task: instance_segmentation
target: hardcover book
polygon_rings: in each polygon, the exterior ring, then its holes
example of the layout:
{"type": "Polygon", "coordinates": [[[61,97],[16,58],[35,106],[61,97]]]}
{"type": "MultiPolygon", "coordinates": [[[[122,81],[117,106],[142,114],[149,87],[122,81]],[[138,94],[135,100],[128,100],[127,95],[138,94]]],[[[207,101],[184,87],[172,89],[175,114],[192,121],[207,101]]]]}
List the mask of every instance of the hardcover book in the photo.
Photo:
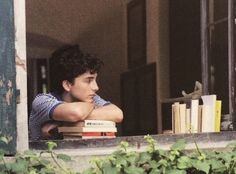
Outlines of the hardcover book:
{"type": "Polygon", "coordinates": [[[117,132],[117,128],[115,127],[81,127],[78,126],[74,127],[58,127],[58,131],[61,132],[117,132]]]}
{"type": "Polygon", "coordinates": [[[71,126],[86,127],[102,127],[100,126],[108,127],[112,127],[116,126],[116,123],[112,121],[102,120],[83,120],[85,121],[80,121],[75,123],[71,123],[67,122],[68,123],[63,124],[63,126],[71,126]]]}

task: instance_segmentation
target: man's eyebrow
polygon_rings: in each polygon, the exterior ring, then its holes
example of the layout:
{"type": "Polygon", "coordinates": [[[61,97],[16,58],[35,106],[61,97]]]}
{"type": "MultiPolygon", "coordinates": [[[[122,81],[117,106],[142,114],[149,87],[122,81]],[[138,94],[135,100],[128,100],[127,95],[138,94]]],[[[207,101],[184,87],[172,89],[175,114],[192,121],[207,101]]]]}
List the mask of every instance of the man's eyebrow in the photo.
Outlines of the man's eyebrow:
{"type": "Polygon", "coordinates": [[[96,78],[96,76],[95,76],[89,76],[85,78],[92,79],[96,78]]]}

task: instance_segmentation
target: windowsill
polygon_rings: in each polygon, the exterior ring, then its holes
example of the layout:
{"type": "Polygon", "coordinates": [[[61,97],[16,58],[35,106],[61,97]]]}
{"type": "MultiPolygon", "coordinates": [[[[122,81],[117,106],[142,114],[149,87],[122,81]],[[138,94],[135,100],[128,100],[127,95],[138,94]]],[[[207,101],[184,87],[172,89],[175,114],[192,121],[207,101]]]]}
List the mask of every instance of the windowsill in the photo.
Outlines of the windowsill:
{"type": "MultiPolygon", "coordinates": [[[[77,154],[75,155],[104,155],[109,154],[115,150],[121,141],[126,141],[134,148],[139,151],[142,151],[142,149],[146,149],[147,143],[142,136],[128,136],[124,137],[119,137],[111,139],[88,139],[90,140],[78,139],[56,140],[57,146],[55,150],[64,152],[69,153],[71,150],[71,154],[73,154],[76,148],[77,154]]],[[[171,145],[179,139],[185,139],[187,143],[186,149],[196,149],[194,141],[197,143],[199,148],[215,148],[217,149],[226,147],[230,143],[235,142],[236,136],[236,131],[225,131],[218,133],[208,133],[186,134],[165,134],[151,135],[157,141],[158,145],[162,149],[169,149],[171,145]]],[[[47,150],[46,141],[38,141],[36,142],[30,142],[29,145],[30,149],[35,150],[47,150]]]]}

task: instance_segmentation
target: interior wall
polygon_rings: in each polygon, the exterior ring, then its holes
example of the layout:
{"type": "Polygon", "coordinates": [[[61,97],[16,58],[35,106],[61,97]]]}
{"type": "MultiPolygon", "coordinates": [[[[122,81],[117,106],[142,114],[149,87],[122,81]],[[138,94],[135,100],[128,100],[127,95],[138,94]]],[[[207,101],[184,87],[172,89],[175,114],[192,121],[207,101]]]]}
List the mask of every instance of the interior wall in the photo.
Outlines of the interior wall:
{"type": "Polygon", "coordinates": [[[170,92],[169,85],[170,87],[169,80],[169,43],[169,0],[154,0],[150,1],[146,0],[147,12],[147,63],[156,62],[157,80],[157,92],[156,90],[157,96],[157,115],[158,113],[157,122],[158,132],[161,133],[162,131],[162,121],[161,104],[161,100],[166,99],[164,98],[169,98],[169,90],[170,92]]]}
{"type": "Polygon", "coordinates": [[[122,0],[69,0],[46,0],[42,1],[34,0],[26,0],[26,18],[27,56],[29,59],[34,58],[49,58],[52,51],[65,44],[70,43],[78,43],[83,51],[87,53],[96,54],[102,61],[103,59],[105,65],[100,74],[99,82],[100,90],[99,94],[106,99],[111,101],[116,104],[120,105],[120,73],[126,68],[126,47],[125,43],[126,37],[125,33],[126,19],[125,11],[126,5],[122,0]]]}
{"type": "MultiPolygon", "coordinates": [[[[105,65],[100,75],[99,83],[101,96],[108,99],[116,104],[120,105],[120,73],[127,71],[127,9],[126,5],[132,0],[69,0],[46,0],[42,1],[32,0],[26,0],[26,20],[27,42],[27,58],[49,58],[52,51],[64,44],[69,43],[79,43],[83,51],[90,53],[95,54],[104,61],[105,65]]],[[[164,98],[169,97],[169,19],[169,1],[157,0],[147,1],[146,4],[147,20],[146,18],[147,36],[147,63],[156,62],[157,68],[157,92],[158,132],[161,132],[161,118],[160,101],[164,98]]]]}

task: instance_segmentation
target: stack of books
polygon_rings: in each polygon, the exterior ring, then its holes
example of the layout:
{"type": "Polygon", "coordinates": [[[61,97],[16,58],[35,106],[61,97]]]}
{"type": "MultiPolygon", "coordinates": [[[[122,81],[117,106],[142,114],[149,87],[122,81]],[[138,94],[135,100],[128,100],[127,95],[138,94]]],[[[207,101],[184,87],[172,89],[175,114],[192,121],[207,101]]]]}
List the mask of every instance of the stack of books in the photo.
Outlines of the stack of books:
{"type": "Polygon", "coordinates": [[[204,95],[206,96],[201,96],[201,100],[193,99],[188,102],[183,103],[177,102],[175,102],[172,106],[172,129],[173,133],[191,133],[212,132],[220,132],[221,126],[221,113],[222,101],[217,99],[216,95],[204,95]],[[199,103],[202,102],[202,104],[199,103]]]}
{"type": "Polygon", "coordinates": [[[92,139],[99,138],[115,138],[117,130],[115,122],[111,121],[101,120],[86,120],[78,122],[72,126],[70,125],[66,125],[59,127],[58,126],[58,131],[62,133],[65,139],[72,138],[92,139]]]}

